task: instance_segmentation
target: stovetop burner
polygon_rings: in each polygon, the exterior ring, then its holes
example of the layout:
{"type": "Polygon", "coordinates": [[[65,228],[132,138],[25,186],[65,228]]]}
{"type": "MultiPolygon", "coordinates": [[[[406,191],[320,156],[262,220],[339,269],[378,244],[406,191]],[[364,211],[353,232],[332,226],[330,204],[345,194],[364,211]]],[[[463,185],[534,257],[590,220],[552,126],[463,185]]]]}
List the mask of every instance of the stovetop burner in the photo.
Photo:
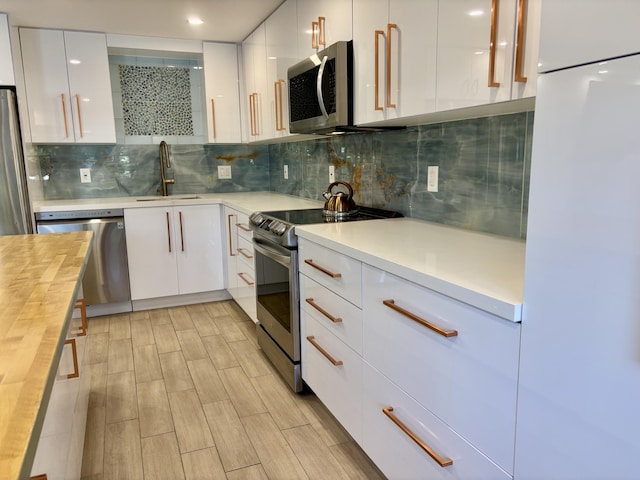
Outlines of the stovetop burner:
{"type": "Polygon", "coordinates": [[[289,248],[297,247],[297,237],[294,232],[294,226],[299,225],[345,222],[402,217],[403,215],[397,212],[367,207],[359,206],[357,213],[348,216],[338,217],[324,215],[322,208],[311,209],[256,212],[250,216],[250,225],[256,236],[289,248]]]}

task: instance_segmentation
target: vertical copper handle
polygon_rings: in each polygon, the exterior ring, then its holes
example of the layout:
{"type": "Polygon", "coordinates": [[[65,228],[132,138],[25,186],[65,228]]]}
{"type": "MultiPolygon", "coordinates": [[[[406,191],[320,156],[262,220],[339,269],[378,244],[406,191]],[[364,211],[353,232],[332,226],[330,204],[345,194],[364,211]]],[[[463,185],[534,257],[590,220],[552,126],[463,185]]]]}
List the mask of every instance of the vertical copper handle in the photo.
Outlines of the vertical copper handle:
{"type": "Polygon", "coordinates": [[[379,98],[379,37],[384,35],[384,31],[380,30],[375,30],[374,51],[374,90],[375,100],[374,109],[381,112],[384,108],[380,105],[379,98]]]}
{"type": "Polygon", "coordinates": [[[181,251],[183,252],[185,251],[184,246],[183,226],[183,218],[182,213],[183,212],[179,211],[179,219],[180,227],[181,247],[181,251]]]}
{"type": "Polygon", "coordinates": [[[261,97],[259,92],[254,93],[254,100],[255,106],[254,110],[255,114],[256,136],[262,135],[262,124],[261,120],[262,116],[261,109],[261,97]]]}
{"type": "Polygon", "coordinates": [[[446,457],[442,457],[438,454],[428,445],[422,440],[409,428],[391,412],[395,411],[391,405],[382,409],[382,412],[389,418],[408,436],[436,462],[441,467],[451,466],[453,464],[453,460],[446,457]]]}
{"type": "Polygon", "coordinates": [[[170,254],[172,251],[171,238],[170,223],[170,219],[169,212],[166,212],[167,229],[168,237],[168,250],[170,254]]]}
{"type": "Polygon", "coordinates": [[[75,95],[76,99],[76,105],[78,116],[78,120],[80,135],[81,139],[83,136],[83,129],[82,120],[81,109],[80,96],[81,95],[77,94],[75,95]]]}
{"type": "Polygon", "coordinates": [[[335,366],[340,366],[344,363],[340,360],[336,360],[323,348],[315,341],[315,337],[313,336],[307,336],[306,339],[326,358],[335,366]]]}
{"type": "Polygon", "coordinates": [[[275,111],[276,131],[285,131],[283,116],[283,90],[282,86],[285,81],[281,79],[274,82],[275,111]]]}
{"type": "Polygon", "coordinates": [[[523,75],[524,60],[525,36],[526,26],[526,22],[527,0],[519,0],[518,7],[517,29],[516,46],[515,60],[514,81],[523,83],[527,83],[527,77],[523,75]]]}
{"type": "Polygon", "coordinates": [[[319,29],[319,22],[313,21],[311,23],[311,48],[316,49],[318,49],[319,29]]]}
{"type": "Polygon", "coordinates": [[[395,304],[395,302],[392,298],[388,300],[383,300],[384,305],[399,313],[424,326],[445,337],[450,337],[457,336],[458,334],[457,330],[453,330],[445,329],[434,324],[422,318],[395,304]]]}
{"type": "Polygon", "coordinates": [[[87,317],[86,308],[86,300],[83,298],[81,298],[76,300],[74,307],[74,309],[79,309],[81,313],[81,326],[77,332],[73,332],[77,337],[82,336],[86,336],[88,329],[87,317]]]}
{"type": "Polygon", "coordinates": [[[333,316],[323,308],[316,304],[313,298],[306,298],[305,301],[322,314],[334,323],[340,323],[343,321],[342,318],[333,316]]]}
{"type": "Polygon", "coordinates": [[[232,228],[231,221],[232,217],[236,217],[235,216],[234,214],[229,214],[227,215],[228,219],[228,229],[229,249],[229,256],[236,256],[236,254],[234,253],[232,237],[232,228]]]}
{"type": "Polygon", "coordinates": [[[326,46],[325,31],[325,24],[326,18],[323,16],[319,16],[318,19],[318,44],[322,46],[326,46]]]}
{"type": "Polygon", "coordinates": [[[397,24],[387,24],[387,31],[386,54],[386,108],[396,108],[396,104],[391,103],[391,66],[392,42],[391,29],[397,29],[397,24]]]}
{"type": "Polygon", "coordinates": [[[74,369],[73,373],[66,375],[58,375],[57,379],[70,379],[79,377],[79,370],[78,363],[77,350],[75,338],[65,340],[64,345],[71,345],[74,369]]]}
{"type": "Polygon", "coordinates": [[[331,277],[332,278],[340,278],[342,277],[341,273],[336,273],[332,272],[325,268],[319,265],[314,263],[313,259],[305,259],[304,262],[314,268],[331,277]]]}
{"type": "Polygon", "coordinates": [[[215,103],[214,98],[211,98],[211,103],[212,123],[212,129],[213,137],[215,140],[217,136],[216,127],[216,122],[215,107],[215,103]]]}
{"type": "Polygon", "coordinates": [[[500,82],[495,81],[496,46],[497,38],[498,16],[499,0],[492,0],[491,17],[490,44],[489,66],[488,81],[488,87],[500,87],[500,82]]]}
{"type": "Polygon", "coordinates": [[[249,94],[249,102],[250,124],[250,133],[251,137],[256,135],[255,131],[254,120],[254,93],[249,94]]]}
{"type": "Polygon", "coordinates": [[[61,95],[62,110],[63,112],[63,117],[65,132],[65,138],[69,138],[69,132],[68,128],[67,113],[66,106],[65,95],[63,92],[61,95]]]}
{"type": "Polygon", "coordinates": [[[237,275],[248,285],[254,285],[254,282],[250,280],[247,280],[247,278],[245,278],[245,273],[241,272],[237,273],[237,275]]]}

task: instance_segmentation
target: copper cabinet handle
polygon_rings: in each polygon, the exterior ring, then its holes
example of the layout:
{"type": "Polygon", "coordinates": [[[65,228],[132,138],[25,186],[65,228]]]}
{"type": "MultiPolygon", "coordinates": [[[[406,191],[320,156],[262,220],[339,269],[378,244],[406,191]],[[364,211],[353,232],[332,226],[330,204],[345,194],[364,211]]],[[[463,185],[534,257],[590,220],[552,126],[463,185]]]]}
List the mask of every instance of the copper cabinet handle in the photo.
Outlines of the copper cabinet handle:
{"type": "Polygon", "coordinates": [[[488,81],[488,87],[500,87],[500,82],[495,81],[496,46],[497,38],[498,16],[499,0],[492,0],[491,17],[490,44],[489,66],[488,81]]]}
{"type": "Polygon", "coordinates": [[[217,136],[216,127],[216,122],[215,107],[215,103],[214,98],[211,98],[211,103],[212,123],[212,129],[213,137],[215,140],[217,136]]]}
{"type": "Polygon", "coordinates": [[[439,455],[428,445],[423,441],[409,428],[391,412],[395,411],[391,405],[382,409],[382,412],[389,418],[408,436],[436,462],[441,467],[451,466],[453,464],[453,460],[439,455]]]}
{"type": "Polygon", "coordinates": [[[179,215],[180,230],[181,244],[181,251],[183,252],[185,251],[184,246],[183,226],[183,218],[182,213],[180,210],[179,215]]]}
{"type": "Polygon", "coordinates": [[[170,221],[169,212],[166,212],[167,229],[168,237],[168,250],[170,254],[172,251],[171,238],[170,225],[170,221]]]}
{"type": "Polygon", "coordinates": [[[391,104],[391,50],[392,42],[391,29],[397,29],[397,24],[387,24],[387,32],[386,55],[386,108],[396,108],[396,104],[391,104]]]}
{"type": "Polygon", "coordinates": [[[250,123],[250,133],[253,137],[257,135],[256,131],[255,118],[256,118],[255,111],[255,93],[251,93],[249,96],[249,101],[250,123]]]}
{"type": "Polygon", "coordinates": [[[374,59],[374,89],[375,101],[374,110],[382,112],[383,108],[380,104],[379,99],[379,37],[384,35],[384,31],[380,30],[375,30],[374,51],[375,58],[374,59]]]}
{"type": "Polygon", "coordinates": [[[275,113],[276,131],[284,131],[285,129],[283,117],[283,90],[282,85],[286,82],[281,79],[274,82],[275,113]]]}
{"type": "Polygon", "coordinates": [[[247,280],[247,278],[245,278],[245,273],[241,272],[237,273],[237,275],[248,285],[254,285],[254,282],[251,280],[247,280]]]}
{"type": "Polygon", "coordinates": [[[87,335],[88,328],[86,308],[86,300],[83,298],[81,298],[76,300],[74,307],[74,309],[79,309],[81,313],[81,322],[82,322],[81,326],[77,332],[73,332],[76,337],[83,336],[87,335]]]}
{"type": "Polygon", "coordinates": [[[61,95],[62,110],[63,112],[63,118],[65,130],[65,138],[69,138],[69,132],[68,128],[67,113],[66,106],[65,95],[63,92],[61,95]]]}
{"type": "Polygon", "coordinates": [[[323,267],[318,265],[313,262],[313,259],[305,259],[304,262],[312,267],[333,278],[340,278],[342,277],[341,273],[335,273],[330,271],[323,267]]]}
{"type": "Polygon", "coordinates": [[[316,49],[318,49],[319,31],[319,22],[313,21],[311,23],[311,48],[316,49]]]}
{"type": "Polygon", "coordinates": [[[450,337],[457,336],[458,334],[457,330],[451,330],[445,329],[434,324],[408,311],[403,308],[396,305],[393,299],[383,300],[383,304],[388,307],[399,313],[424,326],[445,337],[450,337]]]}
{"type": "Polygon", "coordinates": [[[527,0],[519,0],[518,5],[517,31],[516,44],[515,64],[514,77],[514,81],[523,83],[527,83],[527,78],[523,73],[524,62],[523,59],[524,55],[526,22],[527,0]]]}
{"type": "Polygon", "coordinates": [[[247,226],[244,224],[239,223],[238,222],[237,227],[246,232],[251,232],[251,228],[247,226]]]}
{"type": "Polygon", "coordinates": [[[78,120],[80,135],[81,139],[83,136],[83,129],[81,111],[80,95],[76,93],[75,98],[76,96],[76,104],[78,116],[78,120]]]}
{"type": "Polygon", "coordinates": [[[79,377],[79,370],[78,363],[77,350],[75,338],[65,340],[64,345],[71,345],[74,369],[73,373],[66,375],[58,375],[57,378],[60,379],[70,379],[79,377]]]}
{"type": "Polygon", "coordinates": [[[261,117],[260,102],[260,93],[254,91],[253,95],[254,109],[253,108],[254,114],[254,136],[258,136],[262,134],[262,126],[260,121],[261,117]]]}
{"type": "Polygon", "coordinates": [[[339,317],[335,317],[318,305],[315,302],[313,298],[308,298],[304,300],[322,314],[334,323],[341,323],[343,320],[339,317]]]}
{"type": "Polygon", "coordinates": [[[246,249],[242,248],[237,248],[237,251],[241,254],[246,258],[248,259],[252,259],[254,258],[253,255],[248,254],[246,249]]]}
{"type": "Polygon", "coordinates": [[[326,358],[335,366],[340,366],[344,363],[340,360],[336,360],[317,343],[314,336],[307,336],[306,339],[326,358]]]}
{"type": "Polygon", "coordinates": [[[325,24],[326,18],[323,16],[319,16],[318,19],[318,45],[326,46],[325,31],[325,24]]]}
{"type": "Polygon", "coordinates": [[[234,256],[236,255],[233,250],[232,233],[232,228],[231,221],[232,217],[236,217],[235,216],[234,214],[229,214],[227,215],[228,219],[228,229],[229,249],[229,256],[234,256]]]}

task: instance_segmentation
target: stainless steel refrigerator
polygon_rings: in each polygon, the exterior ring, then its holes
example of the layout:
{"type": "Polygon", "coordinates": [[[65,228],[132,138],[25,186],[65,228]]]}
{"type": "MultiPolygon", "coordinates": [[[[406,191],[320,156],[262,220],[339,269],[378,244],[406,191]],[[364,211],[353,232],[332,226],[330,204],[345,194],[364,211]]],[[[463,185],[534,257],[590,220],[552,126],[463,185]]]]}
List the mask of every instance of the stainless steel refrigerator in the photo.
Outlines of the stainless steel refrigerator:
{"type": "Polygon", "coordinates": [[[0,91],[0,235],[10,235],[32,233],[32,222],[27,190],[27,186],[21,138],[18,117],[17,103],[14,91],[3,87],[0,91]]]}

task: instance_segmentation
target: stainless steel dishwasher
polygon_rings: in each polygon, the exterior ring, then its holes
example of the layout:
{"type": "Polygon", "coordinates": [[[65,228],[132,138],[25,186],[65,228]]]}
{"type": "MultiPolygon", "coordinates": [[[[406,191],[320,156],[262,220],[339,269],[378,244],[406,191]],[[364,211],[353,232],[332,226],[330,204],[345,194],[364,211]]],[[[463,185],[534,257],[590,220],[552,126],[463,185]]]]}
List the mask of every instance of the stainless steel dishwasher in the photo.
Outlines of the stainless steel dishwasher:
{"type": "Polygon", "coordinates": [[[132,309],[129,279],[123,209],[96,209],[96,210],[41,212],[35,213],[37,233],[41,234],[84,231],[94,231],[93,249],[88,262],[82,284],[88,312],[91,316],[130,311],[132,309]]]}

